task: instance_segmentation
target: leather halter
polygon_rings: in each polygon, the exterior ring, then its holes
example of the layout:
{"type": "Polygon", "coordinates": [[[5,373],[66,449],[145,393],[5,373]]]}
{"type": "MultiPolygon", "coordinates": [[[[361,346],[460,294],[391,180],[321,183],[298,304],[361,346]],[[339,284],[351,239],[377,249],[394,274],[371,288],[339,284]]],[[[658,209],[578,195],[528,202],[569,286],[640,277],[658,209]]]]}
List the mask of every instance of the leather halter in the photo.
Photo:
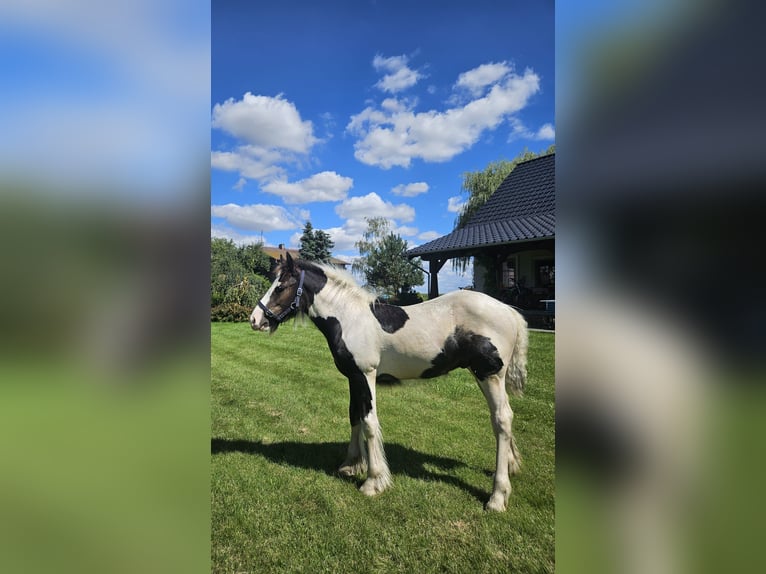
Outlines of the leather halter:
{"type": "Polygon", "coordinates": [[[267,308],[265,304],[261,301],[258,302],[258,306],[263,310],[265,315],[271,319],[275,320],[277,323],[281,323],[288,315],[298,309],[303,291],[303,286],[305,274],[305,270],[301,270],[295,298],[289,307],[284,310],[278,315],[267,308]]]}

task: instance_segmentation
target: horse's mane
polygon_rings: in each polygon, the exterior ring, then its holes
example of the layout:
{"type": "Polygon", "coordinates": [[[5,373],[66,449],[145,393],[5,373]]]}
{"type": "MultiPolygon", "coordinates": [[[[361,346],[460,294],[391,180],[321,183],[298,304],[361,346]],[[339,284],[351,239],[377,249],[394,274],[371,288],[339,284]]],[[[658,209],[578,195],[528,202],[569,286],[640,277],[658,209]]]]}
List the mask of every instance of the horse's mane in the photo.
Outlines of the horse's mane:
{"type": "Polygon", "coordinates": [[[331,265],[304,261],[300,261],[299,266],[309,269],[313,266],[321,270],[327,276],[327,284],[323,290],[330,299],[337,299],[346,303],[353,301],[357,301],[365,307],[376,300],[376,295],[360,286],[349,272],[343,269],[331,265]]]}

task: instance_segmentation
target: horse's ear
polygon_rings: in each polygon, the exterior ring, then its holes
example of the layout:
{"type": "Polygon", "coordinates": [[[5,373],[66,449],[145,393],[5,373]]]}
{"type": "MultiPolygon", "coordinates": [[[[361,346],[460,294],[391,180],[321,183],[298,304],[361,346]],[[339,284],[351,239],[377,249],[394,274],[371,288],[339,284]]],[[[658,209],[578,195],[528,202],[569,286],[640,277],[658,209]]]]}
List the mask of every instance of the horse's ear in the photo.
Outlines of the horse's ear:
{"type": "Polygon", "coordinates": [[[287,266],[288,272],[293,272],[294,270],[294,261],[292,257],[288,251],[286,255],[287,266]]]}

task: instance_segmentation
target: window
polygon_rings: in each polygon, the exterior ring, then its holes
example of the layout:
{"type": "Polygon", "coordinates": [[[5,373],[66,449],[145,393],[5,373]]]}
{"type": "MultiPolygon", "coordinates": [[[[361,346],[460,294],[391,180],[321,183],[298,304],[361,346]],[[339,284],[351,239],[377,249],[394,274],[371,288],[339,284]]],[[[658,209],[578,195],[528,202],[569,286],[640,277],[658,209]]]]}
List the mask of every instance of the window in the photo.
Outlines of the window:
{"type": "Polygon", "coordinates": [[[501,279],[503,288],[513,288],[516,284],[516,256],[511,256],[502,263],[502,275],[501,279]]]}
{"type": "Polygon", "coordinates": [[[540,260],[536,262],[536,285],[540,287],[553,287],[555,284],[555,269],[554,260],[550,259],[551,260],[540,260]]]}

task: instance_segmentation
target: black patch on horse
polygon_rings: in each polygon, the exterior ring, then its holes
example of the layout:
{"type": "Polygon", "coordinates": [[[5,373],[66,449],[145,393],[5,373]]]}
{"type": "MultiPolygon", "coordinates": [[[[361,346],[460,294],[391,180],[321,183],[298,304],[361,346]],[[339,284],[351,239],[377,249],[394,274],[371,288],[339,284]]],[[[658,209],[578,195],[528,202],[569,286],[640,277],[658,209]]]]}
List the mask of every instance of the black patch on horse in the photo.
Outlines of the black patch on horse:
{"type": "Polygon", "coordinates": [[[421,374],[421,378],[431,378],[445,374],[457,368],[467,368],[478,378],[482,380],[500,371],[504,364],[494,344],[486,337],[458,327],[445,341],[441,352],[431,361],[432,365],[421,374]]]}
{"type": "MultiPolygon", "coordinates": [[[[297,267],[306,271],[304,282],[304,292],[301,301],[300,310],[306,314],[313,303],[315,295],[323,289],[327,282],[327,276],[321,268],[311,262],[301,259],[296,262],[297,267]]],[[[299,271],[294,271],[295,276],[299,275],[299,271]]]]}
{"type": "Polygon", "coordinates": [[[381,384],[398,384],[402,382],[397,378],[392,375],[385,373],[381,373],[376,376],[376,383],[381,384]]]}
{"type": "Polygon", "coordinates": [[[400,307],[392,305],[379,303],[371,303],[370,308],[373,314],[385,332],[389,333],[393,333],[401,329],[409,318],[406,312],[400,307]]]}
{"type": "MultiPolygon", "coordinates": [[[[305,314],[312,305],[316,294],[322,290],[327,282],[327,276],[321,268],[311,262],[303,260],[294,261],[289,255],[287,261],[278,267],[278,278],[281,283],[281,288],[273,293],[266,305],[273,313],[280,313],[284,310],[289,308],[294,301],[300,277],[300,271],[305,270],[302,294],[297,311],[305,314]]],[[[272,334],[281,324],[274,317],[266,315],[272,334]]],[[[291,313],[282,319],[286,320],[295,313],[291,313]]]]}
{"type": "Polygon", "coordinates": [[[322,268],[307,260],[299,259],[296,263],[298,269],[303,269],[306,271],[316,275],[310,283],[308,275],[305,280],[305,284],[309,287],[312,293],[317,293],[327,284],[327,277],[322,268]]]}
{"type": "Polygon", "coordinates": [[[342,329],[338,320],[334,317],[311,317],[312,321],[326,338],[336,366],[340,372],[348,378],[350,395],[349,416],[352,427],[360,423],[372,409],[372,396],[365,376],[356,364],[352,354],[348,349],[342,337],[342,329]]]}

